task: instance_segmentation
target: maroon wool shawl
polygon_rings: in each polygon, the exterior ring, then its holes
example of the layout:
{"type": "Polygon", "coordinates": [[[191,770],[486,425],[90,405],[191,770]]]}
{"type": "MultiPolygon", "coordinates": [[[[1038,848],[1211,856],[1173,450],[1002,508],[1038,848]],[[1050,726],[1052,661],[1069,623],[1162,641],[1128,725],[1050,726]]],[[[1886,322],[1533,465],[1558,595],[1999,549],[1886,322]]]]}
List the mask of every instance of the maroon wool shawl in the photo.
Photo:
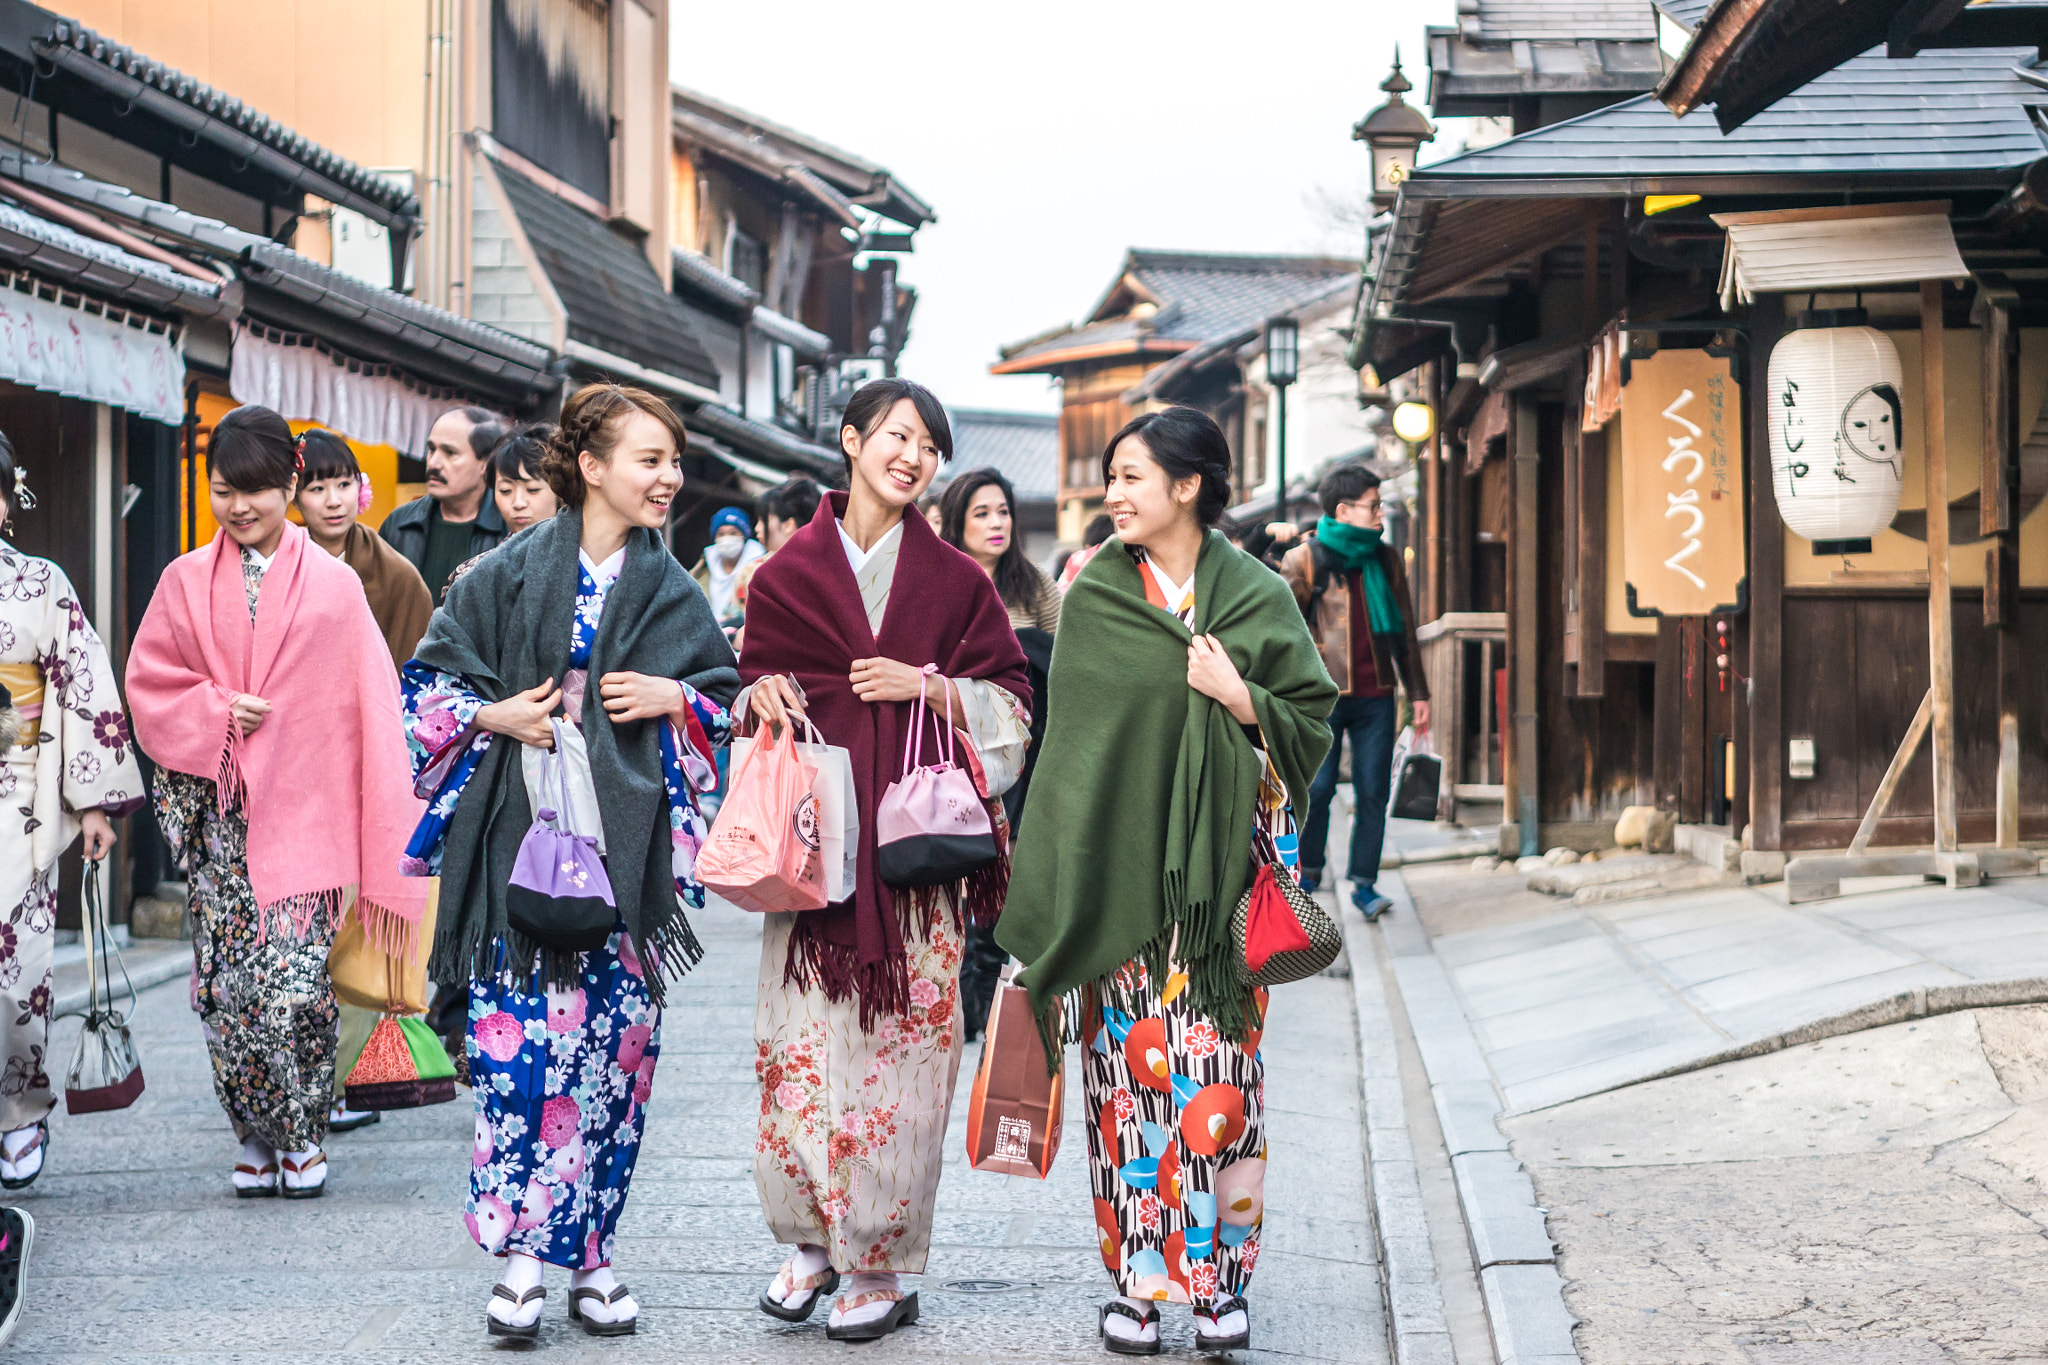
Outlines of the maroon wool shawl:
{"type": "MultiPolygon", "coordinates": [[[[885,1013],[905,1013],[909,1005],[906,930],[919,924],[928,931],[945,897],[889,888],[878,876],[875,839],[877,802],[903,771],[904,742],[914,703],[867,703],[855,696],[848,677],[855,659],[885,657],[919,667],[935,663],[943,676],[991,681],[1030,704],[1027,662],[990,577],[969,557],[941,541],[915,509],[906,510],[892,591],[878,638],[872,631],[838,531],[848,495],[831,491],[808,524],[758,567],[750,588],[740,673],[746,685],[770,674],[794,674],[807,698],[807,713],[829,743],[849,749],[861,827],[854,898],[798,917],[784,979],[801,987],[817,983],[832,1001],[858,996],[863,1028],[885,1013]]],[[[1006,894],[1006,860],[969,878],[955,899],[972,919],[993,918],[1006,894]]]]}

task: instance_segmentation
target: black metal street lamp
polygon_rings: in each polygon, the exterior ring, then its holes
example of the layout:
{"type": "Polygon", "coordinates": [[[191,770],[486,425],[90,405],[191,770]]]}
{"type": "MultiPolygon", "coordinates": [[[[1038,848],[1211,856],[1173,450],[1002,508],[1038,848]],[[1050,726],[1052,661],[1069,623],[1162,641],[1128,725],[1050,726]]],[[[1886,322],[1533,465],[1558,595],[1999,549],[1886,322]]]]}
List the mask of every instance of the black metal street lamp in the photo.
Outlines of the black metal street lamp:
{"type": "Polygon", "coordinates": [[[1414,87],[1402,74],[1397,47],[1391,75],[1380,87],[1390,98],[1354,126],[1353,138],[1367,142],[1371,154],[1373,175],[1372,196],[1375,207],[1385,209],[1395,204],[1401,186],[1414,171],[1420,145],[1434,139],[1436,129],[1420,110],[1406,104],[1402,96],[1414,87]]]}
{"type": "Polygon", "coordinates": [[[1297,321],[1291,316],[1281,315],[1270,318],[1266,325],[1266,376],[1268,383],[1278,390],[1276,446],[1276,521],[1288,521],[1288,501],[1286,471],[1287,389],[1299,376],[1299,330],[1297,321]]]}

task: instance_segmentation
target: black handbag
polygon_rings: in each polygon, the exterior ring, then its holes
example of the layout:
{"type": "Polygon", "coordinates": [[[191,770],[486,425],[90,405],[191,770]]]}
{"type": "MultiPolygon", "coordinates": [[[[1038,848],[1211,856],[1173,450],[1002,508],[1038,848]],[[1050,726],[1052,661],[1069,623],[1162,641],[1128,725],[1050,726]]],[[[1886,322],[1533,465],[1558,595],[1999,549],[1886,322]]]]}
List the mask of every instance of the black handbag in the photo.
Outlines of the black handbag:
{"type": "Polygon", "coordinates": [[[1405,756],[1396,775],[1394,795],[1390,813],[1395,818],[1431,821],[1437,819],[1442,770],[1441,760],[1436,754],[1411,752],[1405,756]]]}
{"type": "Polygon", "coordinates": [[[83,892],[85,923],[82,938],[87,950],[89,996],[77,1048],[64,1084],[66,1111],[72,1115],[129,1108],[143,1091],[145,1082],[139,1057],[126,1021],[127,1011],[115,1011],[108,968],[109,955],[121,967],[128,994],[128,1011],[133,1009],[137,994],[108,936],[101,884],[104,859],[86,861],[83,892]]]}

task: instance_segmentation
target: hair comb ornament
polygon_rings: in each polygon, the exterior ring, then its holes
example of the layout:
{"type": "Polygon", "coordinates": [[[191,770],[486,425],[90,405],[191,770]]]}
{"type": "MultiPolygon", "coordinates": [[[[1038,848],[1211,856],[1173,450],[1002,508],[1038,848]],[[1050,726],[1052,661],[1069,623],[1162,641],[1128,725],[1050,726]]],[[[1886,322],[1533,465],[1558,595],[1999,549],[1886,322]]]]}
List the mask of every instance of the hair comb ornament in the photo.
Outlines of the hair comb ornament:
{"type": "Polygon", "coordinates": [[[293,444],[295,473],[303,475],[305,469],[304,452],[306,438],[303,433],[296,437],[293,444]]]}
{"type": "Polygon", "coordinates": [[[12,501],[17,509],[23,511],[33,511],[37,505],[37,500],[27,481],[25,468],[17,462],[14,469],[14,494],[12,501]]]}
{"type": "Polygon", "coordinates": [[[370,481],[367,475],[358,475],[358,481],[357,510],[359,515],[366,514],[371,508],[374,498],[374,492],[370,481]]]}

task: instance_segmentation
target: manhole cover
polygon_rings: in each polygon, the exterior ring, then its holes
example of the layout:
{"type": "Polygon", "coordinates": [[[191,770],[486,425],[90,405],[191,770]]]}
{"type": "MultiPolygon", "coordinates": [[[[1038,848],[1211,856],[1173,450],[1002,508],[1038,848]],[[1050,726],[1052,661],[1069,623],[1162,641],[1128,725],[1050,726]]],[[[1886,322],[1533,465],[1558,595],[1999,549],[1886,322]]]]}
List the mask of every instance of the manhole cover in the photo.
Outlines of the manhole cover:
{"type": "Polygon", "coordinates": [[[942,1288],[955,1292],[973,1294],[992,1294],[1037,1288],[1036,1283],[984,1278],[980,1279],[967,1279],[944,1282],[942,1288]]]}

